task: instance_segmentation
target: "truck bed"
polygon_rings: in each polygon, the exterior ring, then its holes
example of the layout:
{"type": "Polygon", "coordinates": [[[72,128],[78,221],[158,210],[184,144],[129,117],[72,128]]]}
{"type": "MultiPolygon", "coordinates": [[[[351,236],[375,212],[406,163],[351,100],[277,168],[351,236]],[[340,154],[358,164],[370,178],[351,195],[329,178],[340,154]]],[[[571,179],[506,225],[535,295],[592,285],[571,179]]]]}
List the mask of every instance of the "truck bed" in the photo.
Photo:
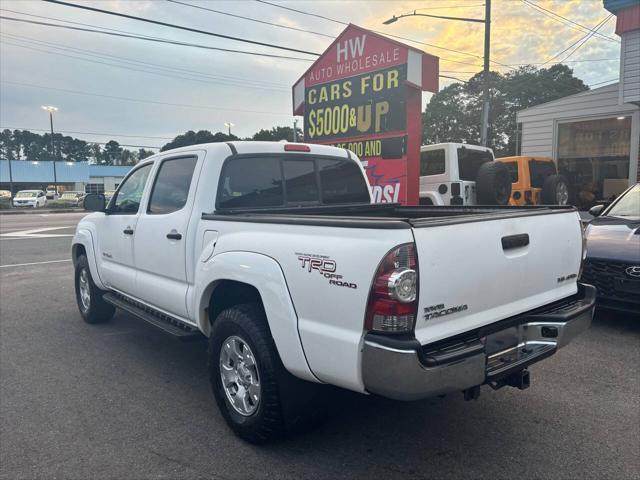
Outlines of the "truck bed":
{"type": "Polygon", "coordinates": [[[396,204],[347,204],[348,205],[290,207],[247,209],[226,209],[202,214],[202,219],[207,220],[326,226],[350,228],[404,229],[514,218],[526,216],[558,214],[576,210],[571,206],[403,206],[396,204]]]}

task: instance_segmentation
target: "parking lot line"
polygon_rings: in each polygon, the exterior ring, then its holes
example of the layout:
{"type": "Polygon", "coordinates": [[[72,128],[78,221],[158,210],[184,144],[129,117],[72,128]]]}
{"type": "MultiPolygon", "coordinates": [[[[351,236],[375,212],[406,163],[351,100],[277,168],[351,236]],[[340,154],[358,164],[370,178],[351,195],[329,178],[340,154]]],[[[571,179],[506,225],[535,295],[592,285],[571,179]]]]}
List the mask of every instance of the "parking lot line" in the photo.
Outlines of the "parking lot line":
{"type": "Polygon", "coordinates": [[[54,260],[48,261],[34,262],[15,264],[4,265],[0,265],[0,268],[18,267],[45,264],[58,263],[71,261],[71,259],[63,259],[61,260],[54,260]]]}

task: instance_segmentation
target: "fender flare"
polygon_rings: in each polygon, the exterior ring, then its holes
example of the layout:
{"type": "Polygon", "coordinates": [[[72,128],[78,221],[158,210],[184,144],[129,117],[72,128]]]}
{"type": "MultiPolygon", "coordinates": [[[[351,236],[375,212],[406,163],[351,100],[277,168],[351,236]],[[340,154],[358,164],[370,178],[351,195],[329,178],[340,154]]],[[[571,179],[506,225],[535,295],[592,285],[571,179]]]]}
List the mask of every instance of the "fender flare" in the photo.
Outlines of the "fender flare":
{"type": "Polygon", "coordinates": [[[283,272],[277,261],[270,257],[259,253],[242,251],[231,251],[215,255],[205,262],[199,262],[195,274],[195,303],[196,321],[200,330],[208,336],[210,332],[210,322],[207,311],[210,299],[217,286],[224,280],[236,281],[254,287],[258,292],[262,301],[271,333],[284,366],[290,373],[304,380],[319,382],[309,367],[299,334],[298,319],[283,272]]]}
{"type": "Polygon", "coordinates": [[[107,288],[103,283],[99,274],[99,270],[97,264],[93,238],[91,230],[86,228],[79,228],[74,235],[72,242],[72,258],[75,266],[75,249],[78,245],[82,245],[84,247],[86,254],[92,279],[98,288],[105,291],[107,288]]]}
{"type": "Polygon", "coordinates": [[[420,198],[428,198],[432,201],[434,206],[441,206],[445,204],[443,199],[441,195],[437,192],[436,192],[429,190],[430,191],[426,191],[420,192],[420,198]]]}

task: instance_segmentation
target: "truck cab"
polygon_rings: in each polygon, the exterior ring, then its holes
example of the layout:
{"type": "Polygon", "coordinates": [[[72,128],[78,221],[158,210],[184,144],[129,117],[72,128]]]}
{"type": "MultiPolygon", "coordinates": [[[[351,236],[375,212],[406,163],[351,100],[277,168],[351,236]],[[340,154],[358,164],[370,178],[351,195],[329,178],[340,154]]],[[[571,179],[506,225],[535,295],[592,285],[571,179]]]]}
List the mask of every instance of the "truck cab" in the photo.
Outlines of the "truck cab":
{"type": "MultiPolygon", "coordinates": [[[[473,145],[457,143],[441,143],[430,145],[421,146],[420,172],[420,205],[475,205],[479,203],[477,197],[477,181],[480,168],[484,164],[495,160],[493,151],[489,148],[473,145]]],[[[479,202],[485,204],[488,202],[479,202]]]]}

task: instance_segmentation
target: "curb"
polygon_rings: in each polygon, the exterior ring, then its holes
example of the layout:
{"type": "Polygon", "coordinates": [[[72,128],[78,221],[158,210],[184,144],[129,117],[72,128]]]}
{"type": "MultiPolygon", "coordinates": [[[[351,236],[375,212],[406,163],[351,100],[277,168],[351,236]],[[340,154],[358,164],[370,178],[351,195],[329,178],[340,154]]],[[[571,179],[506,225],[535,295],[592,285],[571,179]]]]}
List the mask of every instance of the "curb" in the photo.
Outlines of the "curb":
{"type": "Polygon", "coordinates": [[[0,210],[0,216],[7,215],[35,214],[48,214],[69,213],[73,213],[84,212],[83,209],[29,209],[24,209],[14,209],[0,210]]]}

